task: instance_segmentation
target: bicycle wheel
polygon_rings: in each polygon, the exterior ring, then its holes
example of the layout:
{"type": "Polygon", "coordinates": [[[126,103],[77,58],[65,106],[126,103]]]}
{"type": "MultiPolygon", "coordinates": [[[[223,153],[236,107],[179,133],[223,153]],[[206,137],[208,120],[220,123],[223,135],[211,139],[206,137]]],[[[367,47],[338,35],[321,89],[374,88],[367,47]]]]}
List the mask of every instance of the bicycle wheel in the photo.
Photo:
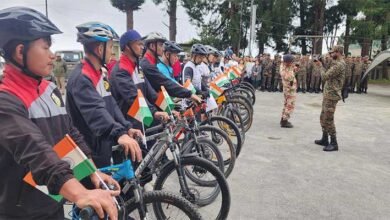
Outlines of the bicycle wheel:
{"type": "Polygon", "coordinates": [[[250,100],[250,105],[254,106],[253,105],[255,104],[256,98],[255,93],[251,90],[244,87],[238,87],[240,88],[236,88],[234,91],[235,94],[239,94],[242,95],[250,100]]]}
{"type": "Polygon", "coordinates": [[[188,141],[181,146],[181,153],[184,154],[188,154],[195,153],[200,157],[210,161],[216,166],[217,166],[224,174],[225,170],[224,158],[219,148],[211,141],[205,137],[201,136],[197,138],[197,142],[196,144],[194,139],[188,141]]]}
{"type": "Polygon", "coordinates": [[[222,130],[228,135],[232,142],[235,148],[236,152],[236,158],[238,157],[241,151],[241,149],[244,143],[245,137],[245,132],[241,129],[231,120],[226,117],[222,116],[211,116],[206,120],[200,123],[201,127],[203,125],[208,125],[216,127],[218,127],[222,130]]]}
{"type": "Polygon", "coordinates": [[[198,211],[200,212],[202,216],[207,216],[208,219],[227,219],[230,208],[230,191],[226,180],[222,172],[212,163],[204,159],[197,157],[181,157],[180,160],[181,167],[176,167],[174,161],[171,161],[164,166],[156,180],[154,188],[156,190],[166,190],[178,192],[191,202],[199,207],[198,211]],[[186,183],[186,189],[181,189],[179,182],[179,178],[178,173],[175,169],[185,169],[189,172],[192,172],[200,178],[206,179],[210,182],[210,186],[200,186],[193,182],[188,178],[186,176],[180,177],[184,179],[186,183]],[[189,196],[184,193],[188,191],[192,193],[189,196]]]}
{"type": "Polygon", "coordinates": [[[253,107],[250,99],[249,99],[243,95],[237,93],[233,93],[230,97],[229,101],[231,99],[237,99],[242,101],[246,103],[249,108],[250,108],[251,112],[253,112],[253,107]]]}
{"type": "MultiPolygon", "coordinates": [[[[236,99],[231,99],[222,105],[222,107],[220,110],[223,116],[229,116],[236,110],[242,119],[242,122],[244,126],[246,132],[249,130],[252,124],[253,120],[253,112],[251,111],[249,106],[244,102],[240,100],[236,99]]],[[[238,116],[233,116],[236,117],[238,116]]]]}
{"type": "MultiPolygon", "coordinates": [[[[191,203],[182,197],[169,192],[163,191],[152,191],[150,192],[145,192],[143,195],[143,200],[145,211],[147,212],[148,220],[152,220],[179,219],[187,219],[192,220],[194,219],[199,220],[203,219],[201,215],[191,203]]],[[[139,208],[139,204],[133,199],[125,202],[126,211],[128,215],[126,215],[134,219],[141,220],[138,208],[139,208]]]]}
{"type": "Polygon", "coordinates": [[[234,146],[228,135],[222,130],[216,127],[209,126],[204,125],[199,127],[199,130],[202,134],[206,135],[219,150],[220,151],[223,158],[224,167],[225,169],[224,174],[226,178],[228,178],[232,171],[233,171],[236,159],[236,151],[234,146]]]}

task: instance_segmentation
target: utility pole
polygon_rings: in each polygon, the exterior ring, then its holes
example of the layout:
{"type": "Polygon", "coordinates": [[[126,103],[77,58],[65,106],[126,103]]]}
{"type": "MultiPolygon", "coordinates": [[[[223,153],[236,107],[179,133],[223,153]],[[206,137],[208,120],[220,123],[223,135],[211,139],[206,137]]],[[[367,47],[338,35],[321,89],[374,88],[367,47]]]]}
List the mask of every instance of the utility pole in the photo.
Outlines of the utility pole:
{"type": "Polygon", "coordinates": [[[48,17],[48,7],[47,0],[45,0],[45,4],[46,14],[47,19],[48,17]]]}
{"type": "Polygon", "coordinates": [[[250,32],[249,47],[249,56],[252,56],[252,43],[254,39],[255,32],[256,20],[256,15],[257,5],[254,5],[254,0],[251,0],[251,13],[250,28],[250,32]]]}
{"type": "Polygon", "coordinates": [[[242,2],[240,8],[241,8],[240,13],[239,28],[238,39],[237,54],[238,58],[240,56],[241,36],[242,20],[243,12],[244,0],[242,0],[242,2]]]}

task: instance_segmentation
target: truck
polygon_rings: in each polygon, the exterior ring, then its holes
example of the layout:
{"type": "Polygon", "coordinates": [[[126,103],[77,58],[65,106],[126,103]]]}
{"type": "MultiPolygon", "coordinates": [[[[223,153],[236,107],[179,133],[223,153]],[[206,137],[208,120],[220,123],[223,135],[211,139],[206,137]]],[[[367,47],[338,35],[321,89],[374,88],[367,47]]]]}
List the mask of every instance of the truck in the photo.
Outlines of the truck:
{"type": "Polygon", "coordinates": [[[67,68],[66,78],[67,80],[69,76],[71,72],[72,72],[76,65],[80,63],[84,56],[84,54],[82,50],[58,50],[60,51],[56,51],[55,54],[59,54],[66,64],[67,68]]]}

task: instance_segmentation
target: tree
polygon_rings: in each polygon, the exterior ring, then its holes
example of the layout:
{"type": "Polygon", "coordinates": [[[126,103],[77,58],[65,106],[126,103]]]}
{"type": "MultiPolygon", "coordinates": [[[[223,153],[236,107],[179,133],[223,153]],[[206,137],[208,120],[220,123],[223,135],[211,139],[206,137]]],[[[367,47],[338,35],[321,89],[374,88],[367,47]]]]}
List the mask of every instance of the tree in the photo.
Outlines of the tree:
{"type": "Polygon", "coordinates": [[[165,2],[166,6],[166,11],[169,16],[169,39],[172,41],[176,41],[177,27],[177,22],[176,24],[177,16],[177,8],[178,0],[153,0],[153,2],[157,5],[161,4],[161,3],[165,2]]]}
{"type": "Polygon", "coordinates": [[[112,5],[117,8],[121,11],[126,13],[126,25],[127,29],[133,29],[134,25],[134,23],[133,12],[140,9],[140,6],[146,1],[144,0],[110,0],[112,5]]]}
{"type": "MultiPolygon", "coordinates": [[[[314,17],[313,20],[314,21],[312,25],[313,25],[312,30],[313,34],[316,35],[323,36],[324,24],[324,17],[326,2],[326,0],[314,0],[313,3],[313,8],[311,12],[314,17]]],[[[313,38],[313,44],[312,42],[313,48],[313,54],[322,54],[322,46],[323,38],[313,38]]]]}

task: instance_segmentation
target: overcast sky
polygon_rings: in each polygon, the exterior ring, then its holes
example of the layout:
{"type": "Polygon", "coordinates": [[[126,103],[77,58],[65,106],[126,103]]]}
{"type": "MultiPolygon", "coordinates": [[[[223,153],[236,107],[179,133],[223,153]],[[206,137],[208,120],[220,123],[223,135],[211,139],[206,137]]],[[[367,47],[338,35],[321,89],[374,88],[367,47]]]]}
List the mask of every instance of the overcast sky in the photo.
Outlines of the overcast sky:
{"type": "MultiPolygon", "coordinates": [[[[54,40],[52,50],[73,49],[81,49],[81,45],[76,42],[76,30],[75,26],[82,23],[90,21],[99,21],[108,24],[113,27],[116,32],[120,35],[126,31],[126,15],[111,5],[110,0],[48,0],[48,11],[49,19],[64,33],[52,36],[54,40]]],[[[153,31],[157,31],[163,33],[168,39],[169,35],[169,29],[162,23],[169,24],[169,18],[164,9],[165,5],[156,6],[151,0],[146,0],[139,10],[134,13],[134,28],[142,34],[140,35],[145,35],[153,31]]],[[[185,42],[197,36],[197,32],[196,27],[190,24],[188,16],[183,7],[179,6],[177,14],[177,42],[185,42]]],[[[16,6],[24,6],[33,8],[45,14],[45,0],[1,0],[0,9],[16,6]]]]}

